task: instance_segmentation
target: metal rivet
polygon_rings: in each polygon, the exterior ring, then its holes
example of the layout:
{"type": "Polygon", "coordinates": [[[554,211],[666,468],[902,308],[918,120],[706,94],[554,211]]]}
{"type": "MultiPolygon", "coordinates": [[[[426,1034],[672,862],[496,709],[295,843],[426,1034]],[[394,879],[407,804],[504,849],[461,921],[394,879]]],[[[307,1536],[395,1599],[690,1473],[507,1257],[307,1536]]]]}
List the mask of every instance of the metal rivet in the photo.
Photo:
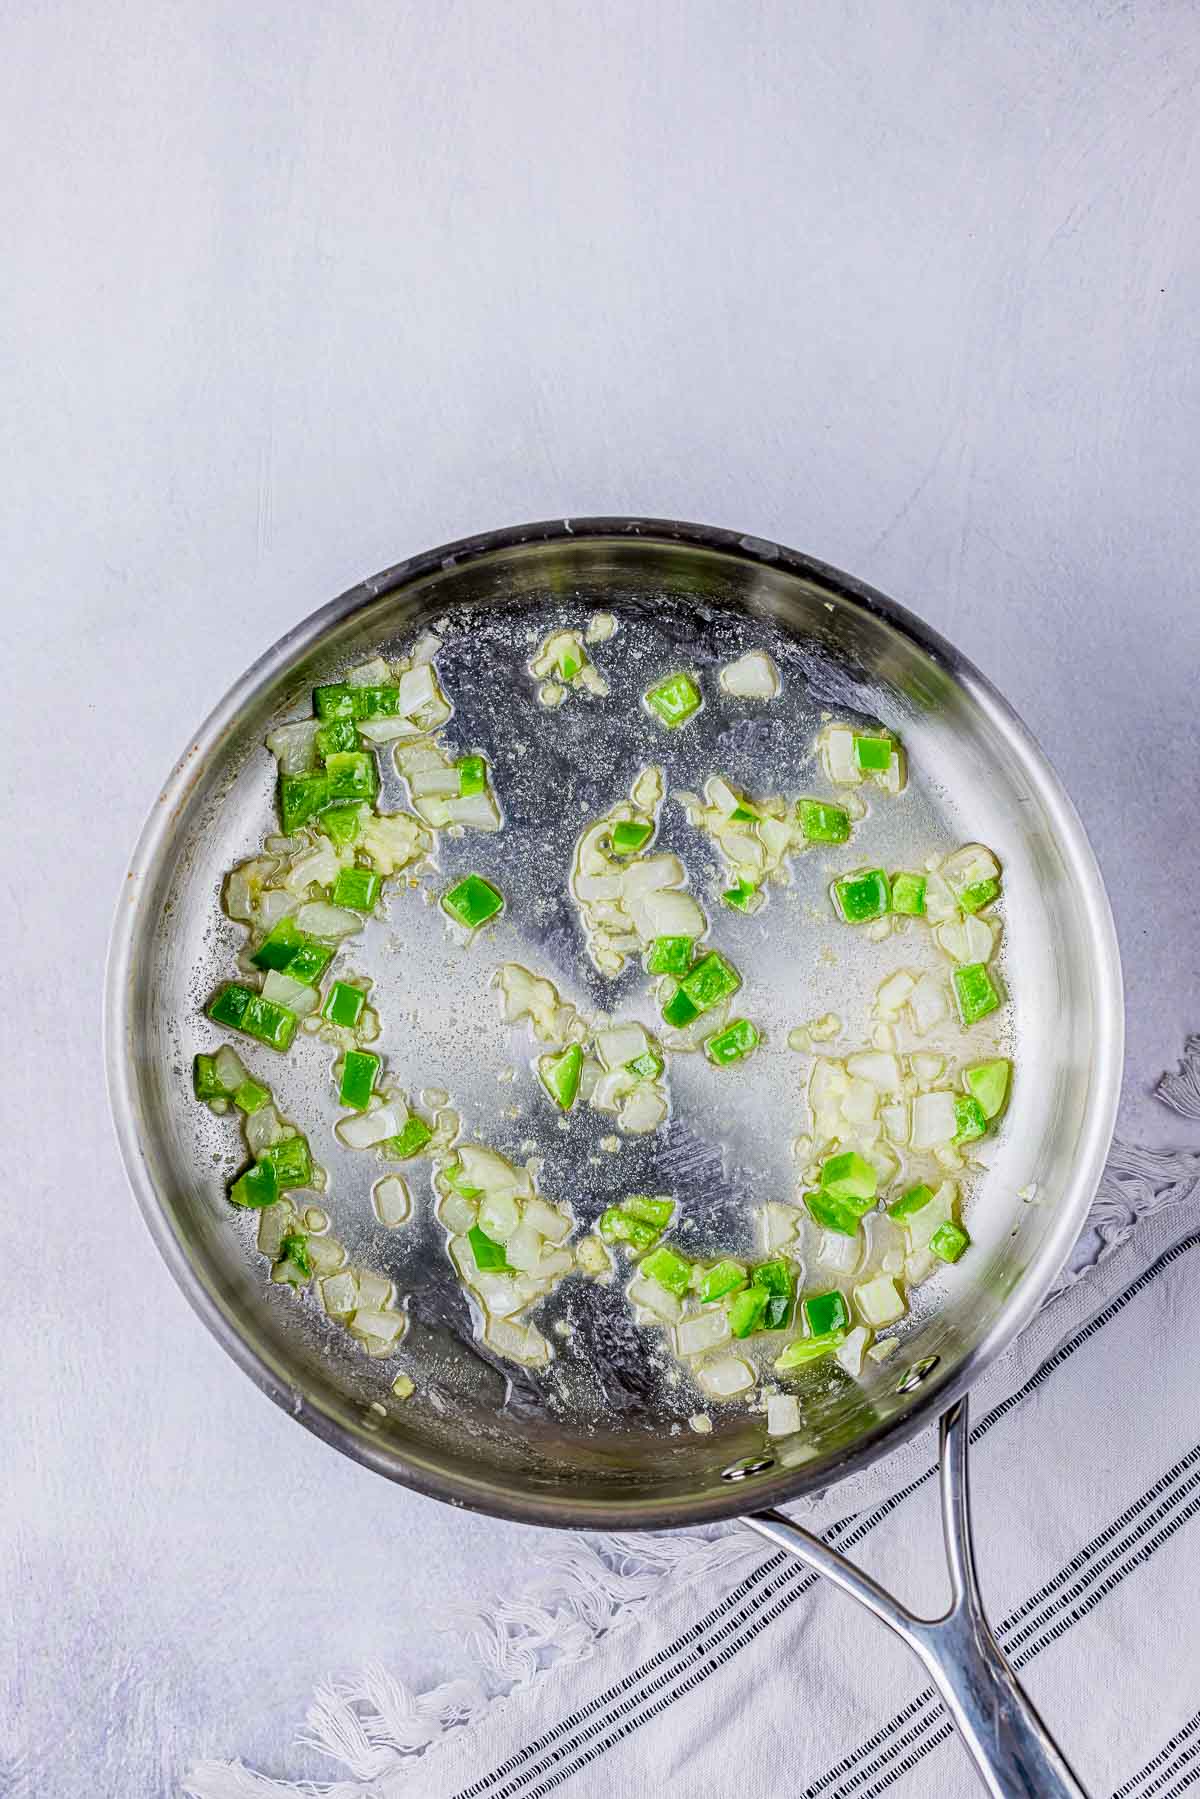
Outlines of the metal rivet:
{"type": "Polygon", "coordinates": [[[923,1383],[939,1364],[940,1356],[932,1355],[913,1365],[898,1384],[897,1392],[906,1394],[914,1390],[923,1383]]]}
{"type": "Polygon", "coordinates": [[[722,1471],[721,1479],[731,1482],[742,1481],[754,1475],[768,1471],[775,1466],[774,1457],[747,1458],[733,1464],[722,1471]]]}

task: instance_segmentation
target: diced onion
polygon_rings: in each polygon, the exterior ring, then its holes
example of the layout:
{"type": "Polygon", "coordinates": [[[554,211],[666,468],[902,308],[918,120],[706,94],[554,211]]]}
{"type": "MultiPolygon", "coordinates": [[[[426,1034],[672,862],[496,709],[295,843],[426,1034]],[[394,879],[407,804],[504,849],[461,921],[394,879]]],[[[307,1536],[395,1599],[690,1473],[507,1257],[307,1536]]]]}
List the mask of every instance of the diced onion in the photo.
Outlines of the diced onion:
{"type": "Polygon", "coordinates": [[[780,690],[780,675],[772,658],[764,651],[749,651],[733,662],[722,668],[718,679],[724,692],[736,697],[768,700],[776,698],[780,690]]]}
{"type": "Polygon", "coordinates": [[[252,1156],[257,1157],[267,1148],[281,1141],[289,1134],[273,1105],[268,1103],[244,1118],[243,1129],[248,1149],[252,1156]]]}
{"type": "Polygon", "coordinates": [[[593,1278],[603,1278],[612,1272],[612,1258],[608,1249],[603,1240],[594,1235],[588,1235],[577,1244],[575,1254],[577,1264],[582,1271],[593,1278]]]}
{"type": "Polygon", "coordinates": [[[782,1437],[797,1433],[802,1427],[802,1418],[800,1405],[796,1396],[788,1394],[771,1394],[767,1400],[767,1434],[771,1437],[782,1437]]]}
{"type": "Polygon", "coordinates": [[[629,1285],[628,1294],[631,1302],[653,1313],[656,1318],[670,1324],[677,1324],[683,1316],[682,1304],[678,1296],[661,1286],[658,1282],[642,1277],[636,1277],[629,1285]]]}
{"type": "Polygon", "coordinates": [[[908,999],[908,1003],[913,1029],[918,1035],[923,1035],[948,1016],[949,1004],[945,982],[942,978],[930,972],[921,975],[908,999]]]}
{"type": "Polygon", "coordinates": [[[296,981],[279,970],[269,970],[264,979],[262,995],[265,1000],[287,1007],[299,1017],[305,1017],[317,1008],[320,998],[319,992],[313,987],[296,981]]]}
{"type": "Polygon", "coordinates": [[[394,1228],[405,1222],[411,1214],[411,1196],[406,1182],[400,1175],[390,1174],[377,1181],[372,1190],[374,1207],[379,1220],[385,1227],[394,1228]]]}
{"type": "Polygon", "coordinates": [[[911,1146],[915,1150],[925,1150],[952,1141],[957,1129],[954,1094],[946,1091],[934,1091],[917,1095],[912,1104],[911,1146]]]}
{"type": "Polygon", "coordinates": [[[622,1068],[629,1062],[643,1055],[648,1050],[648,1040],[645,1028],[637,1022],[631,1022],[598,1031],[595,1039],[596,1047],[607,1069],[611,1070],[622,1068]]]}
{"type": "Polygon", "coordinates": [[[323,1235],[309,1236],[308,1245],[309,1258],[315,1274],[319,1276],[331,1276],[344,1266],[346,1259],[346,1251],[344,1245],[335,1237],[323,1235]]]}
{"type": "Polygon", "coordinates": [[[311,901],[300,907],[296,915],[297,925],[301,931],[325,941],[338,941],[362,929],[363,921],[358,914],[323,901],[311,901]]]}
{"type": "Polygon", "coordinates": [[[257,1236],[257,1245],[261,1253],[273,1261],[277,1258],[284,1238],[295,1226],[295,1212],[289,1201],[282,1200],[264,1208],[260,1213],[257,1236]]]}
{"type": "Polygon", "coordinates": [[[768,1256],[789,1244],[794,1240],[801,1215],[794,1208],[777,1202],[767,1202],[761,1209],[760,1215],[763,1249],[768,1256]]]}
{"type": "Polygon", "coordinates": [[[859,1326],[851,1330],[835,1352],[835,1359],[847,1374],[852,1378],[857,1378],[861,1371],[863,1358],[870,1334],[866,1328],[859,1326]]]}
{"type": "Polygon", "coordinates": [[[489,1318],[484,1333],[484,1342],[505,1358],[530,1367],[543,1367],[551,1360],[551,1349],[549,1343],[534,1326],[515,1324],[508,1319],[489,1318]]]}
{"type": "Polygon", "coordinates": [[[667,1116],[668,1106],[666,1099],[660,1088],[653,1083],[646,1081],[638,1084],[623,1100],[618,1115],[618,1126],[622,1132],[632,1135],[646,1134],[656,1129],[667,1116]]]}
{"type": "Polygon", "coordinates": [[[297,721],[277,727],[266,739],[267,747],[276,758],[281,775],[293,775],[304,773],[314,768],[316,761],[315,740],[322,722],[316,717],[297,721]]]}
{"type": "Polygon", "coordinates": [[[684,1318],[676,1327],[675,1339],[678,1354],[685,1357],[700,1354],[717,1347],[730,1339],[730,1327],[727,1313],[718,1305],[692,1317],[684,1318]]]}
{"type": "Polygon", "coordinates": [[[330,1315],[337,1317],[352,1314],[358,1303],[358,1281],[352,1270],[347,1270],[321,1281],[320,1290],[323,1306],[330,1315]]]}
{"type": "Polygon", "coordinates": [[[934,936],[939,946],[947,956],[957,963],[964,964],[988,961],[994,953],[996,933],[990,921],[977,915],[969,915],[949,920],[935,927],[934,936]]]}
{"type": "Polygon", "coordinates": [[[356,1336],[372,1340],[385,1345],[391,1345],[403,1334],[406,1324],[405,1314],[394,1311],[376,1310],[360,1306],[353,1314],[353,1331],[356,1336]]]}
{"type": "Polygon", "coordinates": [[[858,786],[862,780],[862,773],[858,766],[854,743],[854,733],[849,727],[841,725],[830,725],[822,732],[818,740],[821,756],[829,779],[836,785],[858,786]]]}
{"type": "Polygon", "coordinates": [[[393,1283],[385,1277],[366,1270],[358,1269],[359,1300],[361,1304],[369,1308],[386,1309],[393,1303],[395,1291],[393,1283]]]}
{"type": "Polygon", "coordinates": [[[571,1220],[542,1198],[535,1196],[527,1201],[524,1208],[524,1220],[543,1237],[553,1243],[560,1243],[570,1232],[571,1220]]]}
{"type": "Polygon", "coordinates": [[[452,823],[484,832],[495,832],[501,828],[501,817],[494,798],[490,791],[486,789],[475,793],[450,799],[446,803],[446,810],[452,823]]]}
{"type": "Polygon", "coordinates": [[[445,1228],[457,1235],[465,1235],[477,1221],[477,1204],[451,1189],[441,1197],[438,1208],[438,1216],[445,1228]]]}
{"type": "Polygon", "coordinates": [[[376,1106],[363,1113],[356,1113],[339,1119],[335,1129],[337,1137],[346,1147],[357,1150],[373,1147],[400,1133],[408,1117],[408,1112],[402,1101],[393,1100],[376,1106]]]}
{"type": "Polygon", "coordinates": [[[713,1398],[730,1398],[753,1387],[755,1379],[754,1371],[748,1362],[737,1356],[730,1354],[714,1357],[695,1366],[695,1377],[698,1385],[705,1394],[713,1398]]]}
{"type": "Polygon", "coordinates": [[[389,665],[382,657],[377,656],[352,668],[344,677],[345,684],[352,687],[384,686],[392,684],[392,672],[389,665]]]}
{"type": "Polygon", "coordinates": [[[227,1092],[234,1092],[247,1078],[247,1072],[240,1058],[234,1050],[226,1044],[217,1049],[214,1059],[215,1074],[218,1080],[227,1092]]]}
{"type": "Polygon", "coordinates": [[[895,1322],[905,1314],[907,1307],[894,1281],[889,1275],[880,1275],[853,1288],[854,1303],[860,1317],[873,1328],[879,1328],[895,1322]]]}

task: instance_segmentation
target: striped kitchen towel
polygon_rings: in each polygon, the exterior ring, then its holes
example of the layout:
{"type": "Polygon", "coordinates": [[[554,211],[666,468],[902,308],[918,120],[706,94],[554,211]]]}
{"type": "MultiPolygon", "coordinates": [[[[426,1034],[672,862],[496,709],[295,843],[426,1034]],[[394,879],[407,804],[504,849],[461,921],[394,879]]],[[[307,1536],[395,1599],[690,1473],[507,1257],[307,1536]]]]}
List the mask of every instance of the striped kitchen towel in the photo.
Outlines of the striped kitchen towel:
{"type": "MultiPolygon", "coordinates": [[[[738,1525],[708,1534],[569,1540],[560,1566],[508,1613],[474,1621],[481,1676],[416,1697],[378,1668],[318,1694],[302,1740],[334,1758],[332,1784],[300,1789],[229,1762],[198,1765],[184,1787],[192,1799],[271,1799],[317,1790],[333,1799],[602,1799],[736,1791],[750,1799],[971,1798],[980,1788],[922,1669],[883,1627],[796,1562],[738,1525]]],[[[1110,1799],[1172,1799],[1200,1783],[1200,1527],[1200,1423],[1195,1320],[1200,1309],[1200,1155],[1115,1145],[1087,1238],[1058,1295],[972,1393],[973,1505],[983,1590],[999,1639],[1090,1793],[1110,1799]]],[[[932,1436],[794,1512],[915,1606],[932,1614],[946,1602],[932,1436]]]]}

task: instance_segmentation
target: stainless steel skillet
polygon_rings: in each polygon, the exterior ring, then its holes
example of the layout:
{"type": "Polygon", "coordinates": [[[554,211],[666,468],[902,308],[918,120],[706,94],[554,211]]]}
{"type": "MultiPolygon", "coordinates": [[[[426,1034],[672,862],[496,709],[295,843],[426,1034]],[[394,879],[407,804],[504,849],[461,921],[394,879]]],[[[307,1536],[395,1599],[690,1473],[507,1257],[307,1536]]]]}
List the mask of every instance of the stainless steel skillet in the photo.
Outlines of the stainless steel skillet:
{"type": "MultiPolygon", "coordinates": [[[[229,1353],[277,1402],[339,1450],[428,1495],[514,1519],[587,1529],[670,1528],[736,1516],[836,1580],[905,1637],[934,1677],[991,1792],[1062,1795],[1081,1791],[1010,1675],[985,1622],[972,1569],[966,1486],[965,1391],[1035,1311],[1083,1223],[1108,1149],[1121,1073],[1120,968],[1108,904],[1084,831],[1051,769],[1010,708],[967,661],[907,612],[837,571],[774,544],[688,524],[602,519],[546,523],[485,535],[412,559],[348,592],[288,634],[246,674],[198,732],[156,802],[123,889],[109,963],[106,1026],[109,1085],[122,1154],[149,1227],[181,1287],[229,1353]],[[491,958],[526,960],[608,1008],[636,1003],[636,971],[613,994],[586,975],[564,891],[565,857],[581,823],[613,802],[655,746],[635,698],[667,658],[707,671],[753,644],[767,645],[783,667],[787,706],[753,720],[708,703],[668,774],[682,786],[719,767],[751,787],[798,788],[821,710],[885,720],[904,736],[915,773],[911,803],[879,845],[901,865],[902,830],[932,841],[979,837],[997,850],[1005,867],[1007,981],[1014,1003],[1018,1090],[970,1219],[977,1247],[914,1318],[900,1353],[856,1382],[828,1380],[811,1388],[803,1444],[764,1446],[762,1420],[732,1407],[707,1437],[683,1428],[696,1397],[664,1380],[613,1292],[581,1294],[550,1377],[522,1375],[482,1351],[429,1208],[383,1243],[352,1169],[330,1154],[339,1230],[352,1252],[385,1257],[411,1314],[402,1360],[418,1390],[405,1406],[390,1403],[391,1364],[367,1361],[316,1309],[265,1283],[262,1264],[224,1199],[224,1176],[238,1160],[231,1133],[191,1100],[187,1067],[214,1036],[199,1008],[230,967],[241,936],[219,911],[220,877],[270,829],[272,768],[261,741],[272,723],[306,706],[309,687],[383,647],[399,649],[432,624],[445,634],[459,743],[493,755],[509,827],[497,839],[444,844],[443,868],[491,871],[515,897],[491,958]],[[954,1599],[945,1619],[922,1622],[774,1509],[887,1455],[941,1413],[943,1502],[954,1599]],[[614,693],[602,706],[568,704],[547,723],[522,664],[539,635],[602,608],[622,621],[605,658],[614,693]],[[1037,1205],[1015,1197],[1036,1182],[1037,1205]]],[[[786,1177],[788,1066],[779,1056],[761,1086],[742,1082],[716,1111],[684,1077],[666,1142],[606,1157],[585,1131],[537,1143],[547,1158],[543,1187],[570,1200],[585,1224],[616,1191],[677,1191],[721,1244],[786,1177]]],[[[489,952],[447,962],[436,913],[404,898],[372,930],[358,960],[377,979],[387,1047],[410,1083],[448,1086],[479,1133],[511,1153],[542,1128],[532,1110],[497,1100],[496,1065],[508,1055],[485,997],[489,952]]],[[[796,951],[785,902],[734,951],[774,1028],[813,1015],[827,978],[796,951]]],[[[267,1069],[287,1112],[320,1131],[321,1048],[313,1042],[267,1069]]],[[[864,995],[878,974],[865,950],[838,978],[864,995]]]]}

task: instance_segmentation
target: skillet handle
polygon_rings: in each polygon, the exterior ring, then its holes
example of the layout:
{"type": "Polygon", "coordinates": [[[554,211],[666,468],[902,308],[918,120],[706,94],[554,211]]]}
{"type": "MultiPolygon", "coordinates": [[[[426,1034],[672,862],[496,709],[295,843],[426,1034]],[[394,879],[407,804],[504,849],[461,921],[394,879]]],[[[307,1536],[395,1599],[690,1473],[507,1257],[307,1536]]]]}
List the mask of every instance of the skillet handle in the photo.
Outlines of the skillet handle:
{"type": "Polygon", "coordinates": [[[959,1732],[981,1782],[994,1799],[1088,1799],[1084,1790],[1009,1668],[986,1619],[977,1580],[969,1511],[967,1405],[964,1397],[942,1416],[940,1432],[940,1482],[942,1515],[952,1595],[948,1612],[932,1620],[915,1615],[870,1577],[784,1515],[773,1511],[747,1517],[744,1522],[854,1597],[905,1641],[925,1666],[959,1732]]]}

